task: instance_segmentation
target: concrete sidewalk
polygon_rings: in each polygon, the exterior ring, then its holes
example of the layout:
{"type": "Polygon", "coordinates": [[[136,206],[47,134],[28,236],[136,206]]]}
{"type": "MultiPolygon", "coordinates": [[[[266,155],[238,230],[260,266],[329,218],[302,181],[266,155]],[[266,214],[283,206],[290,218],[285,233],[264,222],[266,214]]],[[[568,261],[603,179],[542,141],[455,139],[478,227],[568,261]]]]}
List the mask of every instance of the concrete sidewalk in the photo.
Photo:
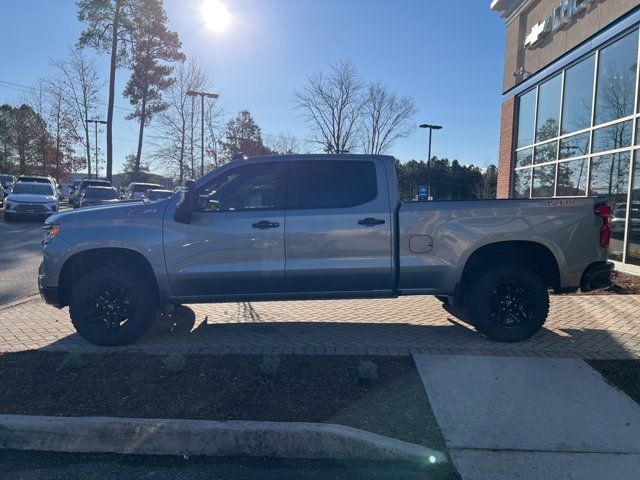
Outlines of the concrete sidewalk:
{"type": "Polygon", "coordinates": [[[415,361],[455,464],[464,480],[528,479],[574,478],[584,480],[611,478],[619,479],[639,479],[640,465],[640,406],[620,391],[606,383],[603,378],[582,360],[566,358],[513,358],[477,356],[414,355],[415,361]]]}

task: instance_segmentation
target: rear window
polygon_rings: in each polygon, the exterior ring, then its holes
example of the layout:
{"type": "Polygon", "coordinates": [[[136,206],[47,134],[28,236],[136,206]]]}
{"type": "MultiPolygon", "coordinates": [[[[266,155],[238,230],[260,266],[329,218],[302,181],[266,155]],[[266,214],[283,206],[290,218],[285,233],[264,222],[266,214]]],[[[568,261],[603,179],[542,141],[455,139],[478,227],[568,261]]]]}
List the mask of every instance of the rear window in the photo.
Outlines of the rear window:
{"type": "Polygon", "coordinates": [[[295,168],[296,174],[295,180],[290,187],[289,204],[291,208],[306,209],[320,209],[352,207],[366,203],[375,199],[377,192],[376,170],[373,162],[339,160],[337,161],[309,161],[299,162],[295,168]]]}
{"type": "Polygon", "coordinates": [[[112,189],[98,188],[92,188],[90,187],[86,189],[85,198],[111,199],[115,199],[119,197],[115,189],[111,188],[112,189]]]}
{"type": "Polygon", "coordinates": [[[106,181],[95,180],[91,181],[83,181],[81,184],[81,189],[86,189],[87,187],[94,186],[111,186],[110,182],[106,181]]]}
{"type": "Polygon", "coordinates": [[[133,190],[135,192],[145,192],[150,189],[157,188],[162,188],[162,186],[161,185],[153,184],[138,184],[134,185],[133,190]]]}

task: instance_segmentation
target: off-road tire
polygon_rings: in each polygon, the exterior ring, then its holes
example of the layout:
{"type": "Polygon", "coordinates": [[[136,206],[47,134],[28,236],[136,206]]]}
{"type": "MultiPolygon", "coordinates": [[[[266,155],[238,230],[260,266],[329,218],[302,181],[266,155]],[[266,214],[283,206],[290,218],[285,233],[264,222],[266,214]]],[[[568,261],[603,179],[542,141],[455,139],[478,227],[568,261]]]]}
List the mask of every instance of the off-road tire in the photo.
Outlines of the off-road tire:
{"type": "Polygon", "coordinates": [[[147,331],[156,317],[159,307],[156,293],[149,280],[130,268],[115,266],[105,266],[89,272],[75,282],[71,293],[69,305],[71,320],[76,330],[81,337],[93,344],[103,346],[127,345],[132,343],[147,331]]]}
{"type": "Polygon", "coordinates": [[[512,264],[503,264],[492,268],[485,273],[480,275],[471,283],[466,307],[470,321],[478,331],[491,340],[499,342],[517,342],[525,340],[534,335],[542,326],[546,320],[549,309],[549,296],[547,288],[539,276],[524,266],[512,264]]]}

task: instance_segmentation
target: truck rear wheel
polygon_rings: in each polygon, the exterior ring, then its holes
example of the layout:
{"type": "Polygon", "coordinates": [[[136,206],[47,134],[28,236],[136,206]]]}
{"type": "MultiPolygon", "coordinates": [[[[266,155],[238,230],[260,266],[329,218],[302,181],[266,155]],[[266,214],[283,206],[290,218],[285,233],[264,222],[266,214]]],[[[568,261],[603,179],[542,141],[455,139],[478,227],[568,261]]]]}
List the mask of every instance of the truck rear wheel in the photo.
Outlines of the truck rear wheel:
{"type": "Polygon", "coordinates": [[[530,270],[520,265],[507,264],[495,267],[478,277],[471,287],[467,307],[470,320],[476,329],[491,340],[501,342],[517,342],[525,340],[534,335],[542,326],[546,320],[549,308],[549,297],[547,289],[540,277],[530,270]]]}
{"type": "Polygon", "coordinates": [[[142,278],[135,270],[123,267],[107,266],[91,271],[76,282],[72,291],[69,304],[71,320],[76,330],[81,337],[95,345],[108,346],[131,344],[143,334],[152,324],[158,311],[158,304],[155,293],[146,279],[142,278]]]}

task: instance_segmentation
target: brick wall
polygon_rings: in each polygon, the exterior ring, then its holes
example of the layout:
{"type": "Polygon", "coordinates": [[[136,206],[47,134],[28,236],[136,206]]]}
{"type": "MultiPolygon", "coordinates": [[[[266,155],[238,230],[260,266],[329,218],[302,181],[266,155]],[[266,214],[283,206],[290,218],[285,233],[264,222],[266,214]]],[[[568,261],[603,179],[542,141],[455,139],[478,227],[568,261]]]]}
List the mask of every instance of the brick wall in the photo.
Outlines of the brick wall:
{"type": "Polygon", "coordinates": [[[498,165],[497,198],[508,198],[510,195],[510,191],[513,169],[513,157],[512,153],[515,142],[515,125],[516,121],[515,114],[515,108],[516,98],[512,97],[502,104],[501,121],[499,149],[498,165]]]}

